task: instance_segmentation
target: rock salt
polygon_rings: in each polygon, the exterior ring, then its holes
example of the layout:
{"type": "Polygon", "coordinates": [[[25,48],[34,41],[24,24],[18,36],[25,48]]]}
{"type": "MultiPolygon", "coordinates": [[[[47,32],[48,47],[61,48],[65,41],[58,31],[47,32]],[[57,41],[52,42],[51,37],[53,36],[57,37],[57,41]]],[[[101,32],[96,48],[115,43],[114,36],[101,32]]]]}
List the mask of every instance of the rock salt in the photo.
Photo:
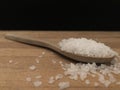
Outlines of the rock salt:
{"type": "Polygon", "coordinates": [[[57,74],[55,78],[57,80],[63,78],[63,75],[61,74],[57,74]]]}
{"type": "Polygon", "coordinates": [[[38,57],[42,58],[44,56],[42,55],[38,56],[38,57]]]}
{"type": "Polygon", "coordinates": [[[26,77],[26,81],[30,82],[32,80],[31,77],[26,77]]]}
{"type": "MultiPolygon", "coordinates": [[[[110,87],[108,86],[111,85],[111,84],[116,82],[117,80],[114,75],[114,74],[118,75],[116,74],[120,74],[120,63],[118,62],[115,63],[110,65],[103,64],[99,65],[96,65],[96,63],[90,63],[92,64],[88,63],[86,64],[82,63],[78,63],[76,64],[72,63],[66,64],[62,64],[61,66],[64,71],[64,75],[68,76],[70,79],[76,80],[80,79],[77,77],[81,77],[80,78],[83,82],[87,77],[91,76],[93,76],[91,77],[96,79],[98,76],[98,81],[106,87],[110,87]]],[[[89,81],[84,81],[88,84],[89,84],[89,81]]],[[[95,86],[97,86],[96,84],[95,82],[95,86]]]]}
{"type": "Polygon", "coordinates": [[[34,81],[33,84],[35,87],[39,87],[42,83],[41,81],[37,80],[38,81],[34,81]]]}
{"type": "Polygon", "coordinates": [[[42,77],[43,76],[39,75],[34,77],[36,78],[37,79],[38,79],[42,77]]]}
{"type": "Polygon", "coordinates": [[[35,70],[37,68],[35,67],[37,66],[33,65],[28,68],[31,70],[35,70]]]}
{"type": "Polygon", "coordinates": [[[48,83],[52,84],[53,83],[55,82],[54,78],[55,77],[51,76],[48,81],[48,83]]]}
{"type": "Polygon", "coordinates": [[[13,61],[14,60],[9,60],[9,63],[12,63],[13,61]]]}
{"type": "Polygon", "coordinates": [[[53,59],[52,62],[54,64],[56,64],[56,60],[53,59]]]}
{"type": "Polygon", "coordinates": [[[35,59],[36,63],[39,63],[40,62],[39,59],[35,59]]]}
{"type": "Polygon", "coordinates": [[[42,55],[46,54],[44,53],[46,52],[42,52],[42,55]]]}
{"type": "Polygon", "coordinates": [[[103,43],[97,42],[95,40],[84,38],[69,38],[67,39],[63,39],[60,43],[59,41],[59,45],[62,51],[64,51],[75,54],[80,55],[86,56],[97,57],[109,57],[112,56],[110,57],[117,55],[117,53],[111,49],[111,48],[107,46],[103,43]]]}
{"type": "Polygon", "coordinates": [[[69,82],[60,82],[58,85],[61,90],[65,89],[69,87],[70,87],[70,86],[69,82]]]}
{"type": "Polygon", "coordinates": [[[90,82],[89,80],[85,80],[85,82],[87,85],[91,83],[90,82]]]}

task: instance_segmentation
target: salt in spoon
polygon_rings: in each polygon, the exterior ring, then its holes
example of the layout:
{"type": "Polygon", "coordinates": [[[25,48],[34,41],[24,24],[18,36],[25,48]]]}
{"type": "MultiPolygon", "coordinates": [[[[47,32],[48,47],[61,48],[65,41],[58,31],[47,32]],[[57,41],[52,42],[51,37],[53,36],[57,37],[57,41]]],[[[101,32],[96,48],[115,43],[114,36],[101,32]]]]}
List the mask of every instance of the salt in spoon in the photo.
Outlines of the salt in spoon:
{"type": "Polygon", "coordinates": [[[22,36],[11,34],[7,34],[6,33],[5,38],[16,41],[21,42],[27,44],[38,46],[42,46],[43,47],[48,48],[57,52],[62,55],[74,60],[84,62],[91,63],[95,62],[96,63],[109,63],[113,60],[114,56],[108,57],[103,57],[105,58],[99,57],[92,57],[88,56],[78,55],[66,52],[61,50],[59,46],[44,40],[39,39],[38,41],[38,39],[34,39],[29,37],[22,36]]]}

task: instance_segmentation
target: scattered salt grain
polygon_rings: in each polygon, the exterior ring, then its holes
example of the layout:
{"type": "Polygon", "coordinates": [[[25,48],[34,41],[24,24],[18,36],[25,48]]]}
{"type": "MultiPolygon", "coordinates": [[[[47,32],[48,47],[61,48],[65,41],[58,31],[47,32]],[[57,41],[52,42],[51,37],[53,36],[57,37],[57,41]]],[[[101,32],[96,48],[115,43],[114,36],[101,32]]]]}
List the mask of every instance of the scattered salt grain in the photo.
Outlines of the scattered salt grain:
{"type": "Polygon", "coordinates": [[[55,77],[51,76],[48,81],[48,83],[52,84],[53,83],[55,82],[54,78],[55,77]]]}
{"type": "Polygon", "coordinates": [[[117,81],[116,78],[111,74],[113,73],[109,73],[108,75],[109,77],[109,81],[111,81],[113,83],[117,81]]]}
{"type": "Polygon", "coordinates": [[[43,53],[39,56],[37,57],[42,58],[45,53],[46,52],[41,52],[43,53]]]}
{"type": "Polygon", "coordinates": [[[105,87],[107,87],[112,83],[108,80],[105,80],[104,83],[105,87]]]}
{"type": "Polygon", "coordinates": [[[46,54],[44,53],[46,52],[42,52],[42,55],[46,54]]]}
{"type": "Polygon", "coordinates": [[[9,60],[9,63],[12,63],[13,61],[14,60],[9,60]]]}
{"type": "Polygon", "coordinates": [[[90,82],[89,80],[85,80],[85,82],[87,85],[91,83],[90,82]]]}
{"type": "Polygon", "coordinates": [[[34,81],[33,84],[35,87],[39,87],[42,83],[41,81],[37,80],[38,81],[34,81]]]}
{"type": "Polygon", "coordinates": [[[30,82],[31,81],[31,77],[26,77],[26,81],[30,82]]]}
{"type": "Polygon", "coordinates": [[[63,64],[63,62],[61,61],[58,62],[61,64],[63,64]]]}
{"type": "Polygon", "coordinates": [[[41,62],[37,59],[35,59],[36,63],[37,63],[41,62]]]}
{"type": "Polygon", "coordinates": [[[99,75],[99,79],[98,79],[100,83],[101,83],[106,87],[107,87],[114,81],[108,80],[106,80],[104,75],[100,74],[99,75]]]}
{"type": "MultiPolygon", "coordinates": [[[[62,65],[61,66],[64,71],[64,75],[68,76],[69,78],[74,80],[78,80],[79,78],[83,81],[89,76],[91,76],[96,79],[97,78],[99,82],[105,86],[105,87],[109,87],[110,84],[111,86],[111,84],[116,82],[117,80],[114,75],[114,74],[116,75],[120,74],[120,63],[118,62],[115,63],[110,65],[103,64],[99,65],[96,65],[96,63],[86,63],[88,64],[83,63],[79,63],[73,64],[75,63],[68,63],[70,64],[65,63],[62,65]]],[[[87,84],[91,83],[87,80],[87,81],[84,82],[87,84]]],[[[97,86],[96,84],[95,86],[97,86]]]]}
{"type": "Polygon", "coordinates": [[[62,51],[64,51],[75,54],[80,55],[86,56],[101,57],[108,57],[117,55],[117,53],[111,49],[111,48],[107,46],[103,43],[97,42],[95,40],[84,38],[69,38],[67,39],[63,39],[63,40],[59,42],[59,45],[62,51]]]}
{"type": "Polygon", "coordinates": [[[54,64],[56,64],[56,60],[53,59],[52,62],[54,64]]]}
{"type": "Polygon", "coordinates": [[[34,78],[38,79],[42,77],[43,76],[39,75],[34,78]]]}
{"type": "Polygon", "coordinates": [[[61,90],[65,89],[69,87],[70,87],[70,86],[69,82],[60,82],[58,85],[61,90]]]}
{"type": "Polygon", "coordinates": [[[97,75],[99,75],[98,80],[99,82],[104,83],[105,81],[104,75],[100,74],[97,75]]]}
{"type": "Polygon", "coordinates": [[[38,57],[42,58],[44,56],[42,55],[38,56],[38,57]]]}
{"type": "Polygon", "coordinates": [[[63,79],[63,75],[61,74],[57,74],[55,78],[57,80],[61,79],[62,77],[63,79]]]}
{"type": "Polygon", "coordinates": [[[34,65],[32,65],[28,68],[31,70],[35,70],[36,68],[36,66],[34,65]]]}
{"type": "Polygon", "coordinates": [[[64,66],[62,61],[59,61],[59,64],[63,67],[64,66]]]}

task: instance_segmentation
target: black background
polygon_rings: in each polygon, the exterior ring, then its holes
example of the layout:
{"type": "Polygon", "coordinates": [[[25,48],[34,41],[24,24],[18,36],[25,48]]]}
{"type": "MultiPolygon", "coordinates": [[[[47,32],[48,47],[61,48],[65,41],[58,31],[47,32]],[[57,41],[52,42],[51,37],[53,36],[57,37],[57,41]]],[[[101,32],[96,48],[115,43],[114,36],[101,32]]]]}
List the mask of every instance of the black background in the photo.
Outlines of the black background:
{"type": "Polygon", "coordinates": [[[3,0],[5,1],[0,1],[0,29],[3,30],[21,30],[19,29],[26,30],[112,30],[119,30],[120,28],[120,13],[119,15],[120,10],[119,5],[120,7],[120,0],[106,1],[107,2],[99,0],[91,2],[93,1],[89,0],[80,0],[75,2],[71,1],[67,2],[54,1],[48,0],[50,1],[43,0],[41,3],[41,0],[23,0],[25,1],[19,0],[14,1],[10,0],[3,0]]]}

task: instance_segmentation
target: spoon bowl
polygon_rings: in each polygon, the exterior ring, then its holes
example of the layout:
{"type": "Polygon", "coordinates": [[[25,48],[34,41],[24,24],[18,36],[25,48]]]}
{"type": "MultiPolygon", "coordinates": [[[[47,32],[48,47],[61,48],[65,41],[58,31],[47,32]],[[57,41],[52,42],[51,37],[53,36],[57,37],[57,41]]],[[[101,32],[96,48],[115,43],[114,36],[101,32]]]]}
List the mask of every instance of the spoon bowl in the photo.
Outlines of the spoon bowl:
{"type": "Polygon", "coordinates": [[[66,52],[61,50],[59,46],[48,41],[42,40],[43,39],[38,40],[40,39],[35,39],[28,37],[17,35],[11,34],[7,34],[6,33],[5,38],[8,39],[16,41],[23,43],[37,46],[41,46],[47,48],[48,48],[55,51],[64,56],[74,60],[79,61],[90,63],[94,62],[99,63],[109,63],[113,60],[114,56],[110,57],[103,57],[105,58],[99,57],[93,57],[78,55],[66,52]]]}

